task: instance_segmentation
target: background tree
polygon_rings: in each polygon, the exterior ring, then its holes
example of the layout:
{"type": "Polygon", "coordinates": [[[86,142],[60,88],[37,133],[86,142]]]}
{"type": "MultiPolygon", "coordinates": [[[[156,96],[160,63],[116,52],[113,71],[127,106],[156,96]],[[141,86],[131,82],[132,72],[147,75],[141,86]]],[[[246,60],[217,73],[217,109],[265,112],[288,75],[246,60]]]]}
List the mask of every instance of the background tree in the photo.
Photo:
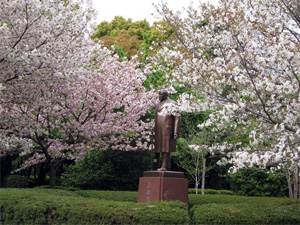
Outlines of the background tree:
{"type": "Polygon", "coordinates": [[[130,151],[108,150],[106,151],[94,151],[74,165],[69,166],[60,179],[63,186],[70,187],[76,187],[82,189],[113,190],[117,190],[138,191],[139,178],[143,175],[143,172],[150,169],[150,156],[148,151],[130,151]]]}
{"type": "Polygon", "coordinates": [[[95,33],[90,37],[97,42],[101,40],[101,43],[109,49],[115,54],[118,53],[117,48],[121,48],[126,54],[127,58],[131,59],[130,58],[138,53],[141,55],[140,59],[144,61],[146,57],[155,52],[162,47],[162,43],[168,39],[173,33],[171,29],[166,22],[162,21],[155,22],[152,26],[145,20],[137,21],[133,22],[132,19],[126,19],[120,16],[115,16],[111,22],[104,21],[99,24],[95,30],[95,33]]]}
{"type": "Polygon", "coordinates": [[[206,166],[206,157],[207,153],[204,148],[206,147],[202,146],[202,149],[198,148],[197,149],[192,145],[190,149],[189,144],[185,139],[180,138],[177,142],[178,142],[178,150],[176,153],[175,157],[175,161],[178,166],[186,171],[191,177],[195,184],[195,190],[197,195],[198,193],[199,185],[202,184],[201,187],[201,191],[202,195],[204,195],[205,185],[205,175],[207,171],[206,166]]]}
{"type": "Polygon", "coordinates": [[[227,154],[227,158],[223,158],[222,163],[232,163],[230,171],[235,173],[238,169],[252,167],[254,164],[274,172],[284,170],[290,187],[290,197],[297,198],[299,189],[300,123],[299,113],[300,107],[299,96],[300,84],[299,73],[300,51],[299,46],[300,34],[299,5],[298,1],[275,0],[264,2],[257,0],[249,0],[237,1],[221,0],[218,6],[200,4],[199,8],[191,6],[187,9],[187,17],[183,19],[178,13],[174,13],[164,4],[158,7],[158,11],[173,29],[178,41],[168,43],[168,50],[160,52],[165,61],[176,66],[172,74],[174,80],[182,85],[190,87],[204,97],[205,103],[191,97],[181,96],[182,110],[189,111],[202,111],[208,109],[216,110],[201,127],[215,125],[214,130],[218,133],[225,132],[229,129],[233,129],[249,137],[249,145],[230,145],[226,142],[216,144],[210,148],[211,152],[222,152],[227,154]]]}

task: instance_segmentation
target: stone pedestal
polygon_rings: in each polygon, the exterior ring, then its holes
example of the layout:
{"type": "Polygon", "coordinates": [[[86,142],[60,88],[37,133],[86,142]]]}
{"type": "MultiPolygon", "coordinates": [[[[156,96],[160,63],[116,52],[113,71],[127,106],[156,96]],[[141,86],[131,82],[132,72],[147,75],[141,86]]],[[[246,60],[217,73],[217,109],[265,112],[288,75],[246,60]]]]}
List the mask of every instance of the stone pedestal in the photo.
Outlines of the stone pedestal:
{"type": "Polygon", "coordinates": [[[188,204],[188,181],[184,177],[184,173],[180,172],[168,171],[145,171],[142,178],[141,176],[139,182],[138,203],[156,201],[173,200],[173,201],[177,200],[188,204]]]}

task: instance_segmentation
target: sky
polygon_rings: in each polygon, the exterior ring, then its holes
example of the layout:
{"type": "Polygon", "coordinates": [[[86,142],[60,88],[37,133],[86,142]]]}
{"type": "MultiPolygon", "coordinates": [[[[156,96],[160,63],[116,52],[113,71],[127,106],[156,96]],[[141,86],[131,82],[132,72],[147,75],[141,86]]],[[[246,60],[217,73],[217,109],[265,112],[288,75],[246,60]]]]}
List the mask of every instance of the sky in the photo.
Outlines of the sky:
{"type": "MultiPolygon", "coordinates": [[[[109,22],[116,16],[122,16],[126,19],[130,18],[135,21],[146,19],[150,24],[158,20],[151,14],[157,14],[155,8],[152,3],[157,4],[161,3],[161,0],[93,0],[94,7],[98,12],[97,24],[103,21],[109,22]]],[[[176,10],[183,11],[182,8],[184,7],[188,7],[190,3],[190,0],[164,0],[162,1],[167,2],[171,9],[176,10]]],[[[201,0],[204,1],[208,1],[211,3],[215,3],[219,0],[201,0]]],[[[198,0],[194,0],[196,6],[197,6],[198,0]]]]}

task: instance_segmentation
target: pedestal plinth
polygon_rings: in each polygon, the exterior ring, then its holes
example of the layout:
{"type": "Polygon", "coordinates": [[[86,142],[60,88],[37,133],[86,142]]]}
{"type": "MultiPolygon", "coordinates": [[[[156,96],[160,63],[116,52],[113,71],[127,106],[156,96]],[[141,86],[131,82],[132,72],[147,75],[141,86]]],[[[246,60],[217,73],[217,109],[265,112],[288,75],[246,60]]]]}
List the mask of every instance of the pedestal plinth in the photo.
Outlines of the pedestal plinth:
{"type": "Polygon", "coordinates": [[[184,173],[180,172],[168,171],[145,171],[142,178],[140,176],[139,184],[138,199],[138,203],[149,202],[153,201],[176,200],[186,203],[188,203],[188,181],[184,177],[184,173]]]}

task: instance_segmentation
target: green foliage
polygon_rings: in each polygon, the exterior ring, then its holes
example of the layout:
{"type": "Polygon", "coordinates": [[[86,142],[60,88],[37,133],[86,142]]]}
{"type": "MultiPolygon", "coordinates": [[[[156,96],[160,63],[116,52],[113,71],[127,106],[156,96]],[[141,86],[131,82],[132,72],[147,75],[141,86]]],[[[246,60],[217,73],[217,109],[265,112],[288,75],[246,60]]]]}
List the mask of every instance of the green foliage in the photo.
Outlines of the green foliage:
{"type": "MultiPolygon", "coordinates": [[[[214,194],[219,195],[235,195],[235,193],[233,191],[229,190],[221,190],[209,189],[205,189],[205,194],[214,195],[214,194]]],[[[196,194],[196,192],[195,188],[189,188],[188,191],[189,194],[196,194]]]]}
{"type": "Polygon", "coordinates": [[[166,79],[164,77],[165,73],[161,71],[157,71],[146,77],[148,78],[144,81],[143,85],[146,89],[148,91],[152,89],[153,87],[156,90],[161,89],[164,83],[165,85],[166,79]]]}
{"type": "Polygon", "coordinates": [[[191,208],[196,205],[209,204],[238,204],[242,203],[253,204],[260,204],[268,206],[277,205],[285,205],[294,204],[298,205],[300,204],[300,200],[291,199],[287,198],[269,197],[250,197],[234,195],[195,195],[191,194],[193,195],[189,195],[189,204],[190,208],[191,208]]]}
{"type": "Polygon", "coordinates": [[[197,127],[197,125],[201,124],[208,119],[209,115],[209,112],[195,113],[182,112],[182,127],[180,133],[181,131],[181,137],[183,137],[189,139],[191,139],[196,136],[194,135],[199,132],[199,129],[197,127]]]}
{"type": "Polygon", "coordinates": [[[163,21],[155,22],[152,27],[146,20],[137,21],[133,22],[132,19],[126,19],[120,16],[116,16],[111,22],[104,21],[99,24],[91,38],[96,41],[101,40],[104,46],[113,51],[114,54],[119,54],[118,50],[115,48],[114,43],[117,42],[120,48],[126,53],[126,57],[129,59],[134,55],[139,53],[143,50],[143,54],[139,54],[142,62],[145,62],[146,58],[150,55],[156,52],[161,47],[163,42],[170,38],[173,33],[173,31],[167,23],[163,21]]]}
{"type": "Polygon", "coordinates": [[[138,189],[139,176],[141,178],[143,171],[150,170],[150,153],[147,151],[132,151],[128,152],[113,150],[109,150],[105,151],[95,151],[90,153],[85,159],[80,161],[76,164],[68,167],[61,177],[61,182],[62,186],[71,187],[76,187],[82,189],[114,190],[126,190],[133,191],[138,189]]]}
{"type": "Polygon", "coordinates": [[[253,169],[249,169],[239,170],[237,173],[229,175],[230,189],[240,195],[249,196],[265,196],[280,197],[284,197],[288,196],[288,187],[287,182],[284,176],[273,174],[268,174],[255,168],[251,168],[253,169]]]}
{"type": "Polygon", "coordinates": [[[284,198],[258,197],[249,197],[230,195],[189,195],[189,204],[190,220],[187,207],[184,203],[170,201],[143,203],[136,203],[137,196],[137,192],[122,192],[100,191],[73,191],[46,189],[8,189],[4,188],[0,190],[0,211],[1,215],[0,220],[0,224],[300,224],[300,200],[284,198]]]}
{"type": "Polygon", "coordinates": [[[230,190],[219,190],[219,194],[222,195],[235,195],[235,192],[234,192],[230,190]]]}
{"type": "MultiPolygon", "coordinates": [[[[56,185],[55,189],[70,191],[78,191],[81,189],[77,188],[71,187],[58,186],[56,185]]],[[[48,185],[42,185],[40,186],[33,187],[36,189],[53,189],[48,185]]]]}
{"type": "Polygon", "coordinates": [[[115,201],[130,202],[137,202],[138,194],[137,192],[129,191],[108,191],[90,190],[80,190],[75,192],[78,193],[76,194],[89,198],[95,198],[105,200],[115,201]]]}
{"type": "Polygon", "coordinates": [[[79,196],[72,192],[58,190],[18,189],[0,189],[0,211],[1,215],[0,224],[189,224],[189,219],[186,205],[179,202],[157,202],[145,203],[121,202],[101,200],[94,198],[86,198],[79,196]]]}
{"type": "Polygon", "coordinates": [[[23,176],[19,175],[9,175],[11,176],[7,176],[4,180],[4,187],[9,188],[28,188],[30,185],[30,180],[23,176]]]}
{"type": "Polygon", "coordinates": [[[126,57],[127,54],[118,43],[116,40],[114,43],[115,50],[116,52],[119,56],[119,60],[122,61],[124,57],[126,57]]]}
{"type": "Polygon", "coordinates": [[[202,161],[205,153],[199,152],[192,150],[188,147],[189,144],[186,139],[182,138],[178,138],[180,139],[177,139],[177,144],[178,150],[175,155],[176,156],[175,159],[176,164],[185,170],[191,175],[193,175],[197,169],[198,172],[202,170],[202,161]]]}
{"type": "Polygon", "coordinates": [[[96,29],[94,34],[92,35],[92,39],[100,39],[104,37],[105,36],[117,37],[120,33],[127,33],[131,35],[129,36],[133,36],[137,35],[141,41],[143,38],[143,34],[145,31],[149,31],[151,29],[149,23],[145,20],[144,20],[133,22],[132,19],[127,19],[127,20],[121,16],[115,16],[113,20],[110,22],[104,21],[99,24],[98,25],[96,29]]]}
{"type": "Polygon", "coordinates": [[[268,207],[261,205],[240,203],[231,205],[225,204],[213,204],[201,205],[193,208],[191,211],[193,215],[192,219],[193,223],[198,224],[299,224],[300,220],[299,212],[300,214],[299,208],[293,207],[280,206],[268,207]]]}
{"type": "Polygon", "coordinates": [[[248,197],[224,195],[189,195],[189,201],[191,220],[193,224],[299,224],[300,220],[300,201],[298,200],[283,198],[257,197],[248,197]]]}

